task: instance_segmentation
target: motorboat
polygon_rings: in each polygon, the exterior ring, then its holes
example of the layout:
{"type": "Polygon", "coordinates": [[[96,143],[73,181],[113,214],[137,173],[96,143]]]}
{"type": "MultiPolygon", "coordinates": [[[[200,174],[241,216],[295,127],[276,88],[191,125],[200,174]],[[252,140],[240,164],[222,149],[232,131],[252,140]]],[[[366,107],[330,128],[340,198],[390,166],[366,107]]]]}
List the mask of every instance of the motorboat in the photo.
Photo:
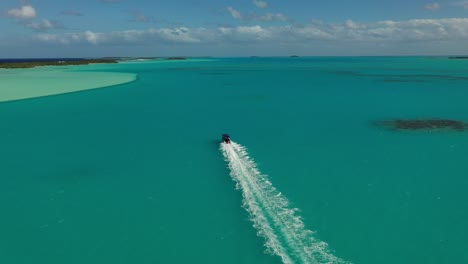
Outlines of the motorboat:
{"type": "Polygon", "coordinates": [[[225,143],[231,143],[231,140],[229,135],[227,134],[222,134],[222,141],[225,143]]]}

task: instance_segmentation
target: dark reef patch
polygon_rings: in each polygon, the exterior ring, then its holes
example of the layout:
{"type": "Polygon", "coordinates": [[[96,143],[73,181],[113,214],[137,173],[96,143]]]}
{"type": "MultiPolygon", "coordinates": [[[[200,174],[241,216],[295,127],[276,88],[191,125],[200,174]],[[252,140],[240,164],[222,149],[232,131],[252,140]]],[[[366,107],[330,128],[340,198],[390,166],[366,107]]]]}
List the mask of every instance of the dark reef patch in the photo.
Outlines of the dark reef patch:
{"type": "Polygon", "coordinates": [[[415,83],[428,82],[425,80],[421,80],[405,79],[385,79],[383,80],[379,80],[379,82],[394,83],[415,83]]]}
{"type": "Polygon", "coordinates": [[[468,129],[468,124],[462,121],[445,119],[396,119],[392,120],[388,120],[380,121],[375,122],[375,125],[386,128],[390,129],[399,130],[424,131],[439,130],[445,130],[462,132],[468,129]]]}
{"type": "Polygon", "coordinates": [[[208,72],[204,73],[200,73],[203,75],[227,75],[230,73],[222,72],[208,72]]]}
{"type": "Polygon", "coordinates": [[[384,78],[384,80],[393,80],[395,79],[403,81],[410,80],[410,81],[414,80],[423,81],[438,80],[461,81],[468,81],[468,77],[464,76],[447,75],[439,74],[402,74],[404,75],[398,74],[373,74],[363,73],[352,71],[333,71],[332,73],[336,75],[347,76],[363,77],[380,78],[384,78]]]}

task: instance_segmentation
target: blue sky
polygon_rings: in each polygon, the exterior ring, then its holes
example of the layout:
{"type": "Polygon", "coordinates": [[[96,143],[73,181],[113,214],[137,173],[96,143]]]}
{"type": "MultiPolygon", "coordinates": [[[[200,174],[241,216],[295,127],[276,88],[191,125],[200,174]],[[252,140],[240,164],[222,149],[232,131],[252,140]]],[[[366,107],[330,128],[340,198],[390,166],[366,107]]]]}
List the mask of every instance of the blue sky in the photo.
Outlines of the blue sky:
{"type": "Polygon", "coordinates": [[[367,0],[329,0],[325,1],[303,0],[241,0],[233,1],[183,0],[160,1],[138,0],[1,0],[0,5],[0,57],[83,57],[106,56],[244,56],[256,55],[265,56],[310,55],[447,55],[468,54],[468,0],[448,0],[434,1],[412,0],[375,1],[367,0]]]}

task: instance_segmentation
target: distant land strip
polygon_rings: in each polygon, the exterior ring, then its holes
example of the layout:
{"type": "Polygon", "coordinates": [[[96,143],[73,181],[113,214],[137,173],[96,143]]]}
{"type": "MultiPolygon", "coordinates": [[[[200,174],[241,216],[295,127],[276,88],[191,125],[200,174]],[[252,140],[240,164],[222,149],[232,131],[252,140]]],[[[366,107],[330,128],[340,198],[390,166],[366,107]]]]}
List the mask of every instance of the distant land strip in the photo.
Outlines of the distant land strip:
{"type": "Polygon", "coordinates": [[[84,59],[82,60],[68,60],[46,61],[42,61],[20,62],[0,62],[0,68],[31,68],[41,66],[56,66],[79,65],[85,65],[95,63],[117,63],[118,61],[119,60],[111,59],[84,59]]]}
{"type": "MultiPolygon", "coordinates": [[[[53,60],[48,59],[46,60],[20,61],[14,61],[0,62],[0,68],[31,68],[41,66],[56,66],[79,65],[84,65],[96,63],[118,63],[119,61],[138,60],[154,60],[160,58],[155,57],[106,57],[99,59],[79,59],[73,60],[67,59],[59,60],[61,59],[53,60]]],[[[167,60],[186,60],[186,57],[168,57],[166,58],[161,58],[167,60]]]]}

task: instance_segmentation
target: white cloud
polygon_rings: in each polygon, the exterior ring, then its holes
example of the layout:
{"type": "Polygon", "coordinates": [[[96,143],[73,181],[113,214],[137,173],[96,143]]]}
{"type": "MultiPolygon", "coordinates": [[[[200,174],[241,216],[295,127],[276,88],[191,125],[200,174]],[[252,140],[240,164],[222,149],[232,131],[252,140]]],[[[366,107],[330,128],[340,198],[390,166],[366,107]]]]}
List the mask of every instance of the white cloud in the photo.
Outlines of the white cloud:
{"type": "Polygon", "coordinates": [[[11,17],[19,19],[31,19],[36,17],[36,12],[33,6],[29,5],[23,5],[19,8],[13,9],[7,11],[7,14],[10,18],[11,17]]]}
{"type": "Polygon", "coordinates": [[[427,43],[434,41],[445,41],[451,42],[468,41],[468,18],[453,18],[449,19],[417,19],[401,21],[380,21],[369,23],[361,23],[350,20],[340,23],[328,23],[324,22],[305,25],[294,25],[263,27],[259,25],[249,26],[206,28],[188,28],[184,27],[172,28],[153,28],[145,30],[133,30],[110,32],[96,32],[88,31],[80,33],[52,34],[38,34],[36,39],[47,42],[67,44],[76,43],[84,43],[104,45],[118,45],[128,43],[144,45],[163,44],[201,44],[247,42],[251,42],[280,45],[285,44],[295,45],[299,44],[306,45],[312,41],[324,41],[338,45],[344,45],[343,42],[387,44],[392,43],[412,43],[416,42],[427,43]]]}
{"type": "MultiPolygon", "coordinates": [[[[226,9],[234,19],[249,21],[255,20],[260,21],[266,22],[275,21],[288,21],[289,19],[287,16],[281,13],[267,13],[263,15],[260,15],[253,13],[244,16],[237,10],[230,6],[226,8],[226,9]]],[[[265,8],[269,5],[265,2],[260,0],[254,0],[254,4],[258,7],[261,8],[265,8]]]]}
{"type": "MultiPolygon", "coordinates": [[[[90,31],[86,31],[84,34],[84,37],[89,43],[96,44],[100,41],[104,40],[105,36],[103,34],[99,33],[95,33],[90,31]]],[[[76,34],[74,37],[77,38],[76,34]]]]}
{"type": "Polygon", "coordinates": [[[262,16],[255,17],[255,19],[257,19],[263,21],[287,21],[288,19],[288,17],[283,14],[279,13],[276,14],[268,13],[262,16]]]}
{"type": "Polygon", "coordinates": [[[145,30],[130,30],[110,32],[109,33],[95,32],[89,30],[84,32],[78,33],[54,34],[39,34],[35,37],[39,40],[46,42],[67,44],[76,43],[101,44],[106,45],[129,43],[149,44],[160,43],[168,43],[172,44],[177,43],[197,43],[201,42],[200,36],[203,36],[204,41],[209,41],[211,32],[207,31],[203,28],[191,29],[183,27],[177,28],[162,28],[158,29],[154,28],[145,30]]]}
{"type": "MultiPolygon", "coordinates": [[[[36,11],[34,7],[28,4],[26,0],[19,0],[22,7],[18,8],[9,10],[6,13],[6,15],[12,18],[16,19],[18,24],[26,27],[34,29],[36,31],[47,31],[52,29],[63,28],[60,22],[55,20],[43,19],[39,21],[35,21],[34,18],[36,18],[36,11]]],[[[61,14],[68,15],[72,15],[77,16],[82,14],[72,11],[66,11],[61,14]]]]}
{"type": "Polygon", "coordinates": [[[62,25],[57,21],[52,20],[44,19],[42,21],[38,22],[34,22],[26,23],[25,26],[26,26],[33,29],[37,31],[46,31],[52,29],[62,28],[62,25]]]}
{"type": "Polygon", "coordinates": [[[425,9],[433,11],[439,10],[441,6],[440,5],[439,3],[433,2],[434,3],[429,3],[424,6],[425,8],[425,9]]]}
{"type": "MultiPolygon", "coordinates": [[[[354,30],[361,29],[365,29],[366,27],[362,24],[360,24],[352,20],[347,20],[344,22],[344,26],[348,29],[354,30]]],[[[390,24],[388,25],[391,25],[391,21],[390,24]]]]}
{"type": "Polygon", "coordinates": [[[453,5],[455,6],[459,6],[465,8],[463,9],[468,9],[468,1],[457,1],[459,2],[454,2],[453,5]]]}
{"type": "Polygon", "coordinates": [[[242,19],[242,16],[240,12],[233,8],[229,6],[228,8],[227,6],[227,11],[230,13],[233,18],[238,19],[242,19]]]}
{"type": "Polygon", "coordinates": [[[223,27],[219,28],[215,30],[215,40],[219,42],[227,41],[232,42],[232,41],[241,42],[252,42],[265,41],[271,39],[273,36],[273,31],[269,29],[263,28],[257,25],[258,26],[249,26],[229,27],[231,28],[223,27]]]}
{"type": "Polygon", "coordinates": [[[38,34],[40,35],[36,35],[35,38],[43,42],[53,43],[64,44],[68,44],[72,42],[72,41],[76,41],[77,39],[78,38],[74,37],[74,34],[70,34],[66,37],[60,36],[61,35],[49,34],[38,34]]]}
{"type": "Polygon", "coordinates": [[[263,9],[268,7],[268,3],[266,1],[258,0],[253,0],[254,5],[259,8],[262,8],[263,9]]]}
{"type": "Polygon", "coordinates": [[[201,40],[198,35],[205,30],[202,28],[192,30],[188,28],[182,27],[181,27],[173,29],[167,28],[152,31],[151,33],[160,38],[164,41],[166,41],[176,43],[197,43],[201,42],[201,40]]]}

